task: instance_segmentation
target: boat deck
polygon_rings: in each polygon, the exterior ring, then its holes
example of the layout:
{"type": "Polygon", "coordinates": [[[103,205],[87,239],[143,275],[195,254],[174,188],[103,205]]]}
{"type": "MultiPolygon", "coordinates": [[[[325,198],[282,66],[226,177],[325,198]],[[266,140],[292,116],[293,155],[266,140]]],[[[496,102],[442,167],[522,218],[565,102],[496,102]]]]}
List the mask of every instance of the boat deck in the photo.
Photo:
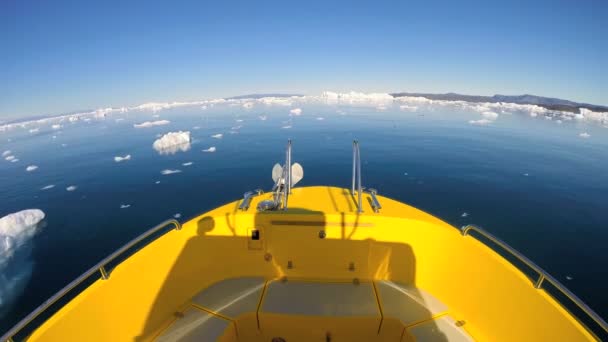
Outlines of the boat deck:
{"type": "Polygon", "coordinates": [[[411,286],[386,281],[360,282],[323,282],[282,279],[267,281],[260,277],[243,277],[224,280],[205,289],[192,298],[191,303],[179,313],[174,321],[158,336],[157,341],[233,341],[238,340],[283,341],[375,341],[413,341],[469,341],[473,340],[461,326],[463,322],[457,322],[449,316],[448,307],[427,292],[411,286]]]}

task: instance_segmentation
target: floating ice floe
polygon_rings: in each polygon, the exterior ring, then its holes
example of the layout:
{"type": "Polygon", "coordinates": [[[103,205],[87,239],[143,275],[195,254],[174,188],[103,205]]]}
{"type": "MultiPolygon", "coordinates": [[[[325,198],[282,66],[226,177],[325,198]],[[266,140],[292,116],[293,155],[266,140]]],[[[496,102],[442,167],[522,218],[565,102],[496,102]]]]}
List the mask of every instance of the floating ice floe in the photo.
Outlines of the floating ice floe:
{"type": "Polygon", "coordinates": [[[464,218],[469,216],[470,215],[466,212],[464,212],[461,214],[461,218],[462,216],[464,218]]]}
{"type": "Polygon", "coordinates": [[[242,128],[244,126],[240,125],[235,126],[231,127],[231,130],[238,130],[242,128]]]}
{"type": "Polygon", "coordinates": [[[481,113],[482,117],[489,120],[494,120],[498,118],[498,114],[494,112],[490,111],[485,111],[481,113]]]}
{"type": "Polygon", "coordinates": [[[30,172],[34,171],[38,169],[38,166],[34,165],[30,165],[26,167],[26,171],[29,172],[30,172]]]}
{"type": "Polygon", "coordinates": [[[195,130],[199,130],[200,128],[200,126],[195,126],[191,129],[195,130]]]}
{"type": "Polygon", "coordinates": [[[51,184],[49,185],[47,185],[41,188],[41,190],[47,190],[51,189],[55,187],[55,185],[51,184]]]}
{"type": "Polygon", "coordinates": [[[31,258],[32,247],[30,241],[40,228],[40,222],[44,219],[45,214],[42,210],[36,209],[28,209],[10,214],[0,218],[0,312],[9,308],[17,297],[23,292],[30,278],[33,267],[33,262],[31,258]]]}
{"type": "Polygon", "coordinates": [[[179,173],[183,172],[182,171],[178,169],[164,169],[166,170],[162,170],[161,173],[163,175],[169,175],[179,173]]]}
{"type": "Polygon", "coordinates": [[[9,161],[13,162],[11,163],[15,163],[19,161],[19,159],[15,158],[9,161]]]}
{"type": "Polygon", "coordinates": [[[221,139],[223,136],[224,135],[220,133],[218,134],[211,135],[211,137],[217,139],[221,139]]]}
{"type": "Polygon", "coordinates": [[[581,134],[580,132],[579,137],[584,138],[589,138],[591,135],[589,133],[585,132],[582,133],[581,134]]]}
{"type": "Polygon", "coordinates": [[[16,157],[13,155],[7,155],[5,158],[6,161],[11,161],[15,160],[16,157]]]}
{"type": "Polygon", "coordinates": [[[39,132],[39,128],[32,128],[34,129],[30,129],[29,132],[30,133],[35,133],[39,132]]]}
{"type": "Polygon", "coordinates": [[[283,129],[291,129],[292,127],[292,125],[286,125],[281,127],[283,129]]]}
{"type": "Polygon", "coordinates": [[[570,280],[568,281],[573,280],[573,277],[569,276],[566,276],[566,280],[570,280]]]}
{"type": "Polygon", "coordinates": [[[323,117],[317,117],[316,120],[318,121],[322,121],[326,119],[323,117]]]}
{"type": "Polygon", "coordinates": [[[77,188],[77,186],[73,185],[66,187],[66,190],[70,192],[75,191],[77,188]]]}
{"type": "Polygon", "coordinates": [[[296,116],[300,116],[302,113],[302,109],[300,108],[295,108],[290,110],[290,114],[296,116]]]}
{"type": "Polygon", "coordinates": [[[12,153],[11,150],[5,150],[2,154],[3,157],[5,157],[11,154],[12,153]]]}
{"type": "Polygon", "coordinates": [[[128,204],[121,204],[120,207],[120,209],[125,209],[130,207],[132,205],[128,204]]]}
{"type": "Polygon", "coordinates": [[[162,182],[159,181],[155,181],[155,184],[160,184],[162,182]]]}
{"type": "Polygon", "coordinates": [[[216,152],[216,147],[212,146],[213,147],[210,147],[207,149],[202,150],[202,152],[207,152],[209,153],[216,152]]]}
{"type": "Polygon", "coordinates": [[[184,166],[189,166],[193,165],[193,162],[186,162],[181,164],[184,166]]]}
{"type": "Polygon", "coordinates": [[[175,215],[174,213],[174,218],[178,219],[181,218],[182,214],[181,216],[181,213],[176,213],[175,215]]]}
{"type": "Polygon", "coordinates": [[[257,117],[259,118],[259,119],[263,121],[267,120],[267,116],[265,115],[261,115],[257,117]]]}
{"type": "Polygon", "coordinates": [[[471,120],[470,119],[469,124],[476,125],[485,125],[489,124],[493,122],[492,120],[484,119],[481,119],[477,120],[471,120]]]}
{"type": "Polygon", "coordinates": [[[62,128],[63,127],[59,124],[53,124],[51,127],[52,129],[57,130],[62,128]]]}
{"type": "Polygon", "coordinates": [[[153,143],[153,148],[160,154],[174,154],[180,151],[184,152],[190,150],[191,146],[190,132],[188,131],[183,132],[179,131],[177,132],[171,132],[163,135],[153,143]]]}
{"type": "Polygon", "coordinates": [[[170,124],[170,121],[166,120],[158,120],[156,121],[148,121],[138,124],[133,124],[134,128],[147,128],[156,126],[160,126],[170,124]]]}
{"type": "Polygon", "coordinates": [[[405,105],[401,105],[399,106],[400,110],[404,111],[408,111],[413,112],[418,110],[418,106],[405,105]]]}
{"type": "Polygon", "coordinates": [[[128,154],[124,156],[115,156],[114,159],[115,162],[119,162],[126,161],[131,159],[131,155],[129,154],[128,154]]]}
{"type": "Polygon", "coordinates": [[[356,106],[361,106],[381,108],[393,103],[394,98],[390,94],[382,93],[364,93],[352,91],[348,93],[337,93],[329,91],[324,91],[321,96],[320,99],[325,102],[333,105],[334,103],[351,105],[356,106]]]}

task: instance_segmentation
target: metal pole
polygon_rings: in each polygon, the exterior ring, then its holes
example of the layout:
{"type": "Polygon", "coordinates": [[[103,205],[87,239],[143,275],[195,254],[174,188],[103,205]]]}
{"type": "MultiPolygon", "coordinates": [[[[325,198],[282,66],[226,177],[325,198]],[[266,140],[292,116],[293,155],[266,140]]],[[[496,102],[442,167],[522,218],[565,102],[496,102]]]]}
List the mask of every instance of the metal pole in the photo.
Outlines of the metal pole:
{"type": "Polygon", "coordinates": [[[358,145],[357,146],[357,170],[358,190],[358,213],[362,213],[362,191],[361,170],[360,149],[358,145]]]}
{"type": "Polygon", "coordinates": [[[355,187],[356,167],[356,153],[357,143],[358,143],[355,139],[353,142],[353,157],[352,176],[352,184],[351,193],[354,197],[355,191],[355,187]]]}

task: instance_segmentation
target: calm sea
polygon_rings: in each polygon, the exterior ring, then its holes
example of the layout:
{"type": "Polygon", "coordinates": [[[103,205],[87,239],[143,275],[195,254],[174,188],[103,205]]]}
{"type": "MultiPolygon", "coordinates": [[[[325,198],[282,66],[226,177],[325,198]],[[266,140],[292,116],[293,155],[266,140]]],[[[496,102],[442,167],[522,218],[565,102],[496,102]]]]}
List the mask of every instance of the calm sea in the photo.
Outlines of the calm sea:
{"type": "Polygon", "coordinates": [[[199,107],[170,109],[155,113],[132,111],[89,121],[61,122],[62,128],[53,129],[50,124],[41,125],[37,132],[28,132],[36,126],[0,132],[0,153],[9,149],[19,162],[0,161],[0,217],[23,209],[38,208],[46,213],[45,226],[21,248],[31,248],[29,260],[10,267],[12,273],[4,277],[25,277],[25,287],[0,292],[0,333],[6,330],[62,287],[124,243],[161,221],[179,214],[183,220],[227,202],[241,198],[244,192],[259,187],[266,189],[272,187],[271,170],[274,163],[282,161],[287,138],[293,139],[293,161],[303,164],[305,175],[299,186],[318,185],[350,186],[352,139],[359,139],[361,146],[363,185],[378,189],[380,194],[414,205],[458,227],[468,223],[480,225],[522,252],[561,281],[604,317],[608,317],[608,296],[605,285],[608,262],[608,128],[576,121],[562,123],[522,114],[502,114],[492,123],[482,126],[471,125],[468,121],[480,118],[477,112],[442,108],[428,108],[410,112],[391,105],[386,109],[301,103],[301,116],[289,116],[290,107],[257,105],[252,108],[222,105],[203,110],[199,107]],[[192,132],[190,150],[161,155],[151,146],[160,134],[179,130],[192,132]],[[134,123],[169,119],[170,124],[147,128],[133,128],[134,123]],[[131,155],[130,160],[116,162],[113,157],[131,155]],[[165,169],[182,171],[167,175],[160,174],[165,169]],[[39,166],[35,171],[25,171],[28,165],[39,166]],[[67,186],[76,186],[75,191],[66,191],[67,186]],[[582,132],[590,134],[588,138],[579,137],[582,132]],[[215,146],[215,152],[201,152],[215,146]],[[52,189],[40,190],[47,185],[54,185],[52,189]]]}

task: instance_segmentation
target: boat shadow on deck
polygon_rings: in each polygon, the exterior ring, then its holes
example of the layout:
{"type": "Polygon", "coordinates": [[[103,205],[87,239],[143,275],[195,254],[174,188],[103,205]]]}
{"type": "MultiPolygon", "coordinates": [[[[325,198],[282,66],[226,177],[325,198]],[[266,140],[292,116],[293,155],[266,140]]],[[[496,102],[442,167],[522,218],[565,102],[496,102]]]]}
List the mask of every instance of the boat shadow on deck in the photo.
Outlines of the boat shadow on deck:
{"type": "MultiPolygon", "coordinates": [[[[247,323],[241,324],[238,317],[226,317],[215,312],[220,317],[235,322],[239,342],[254,338],[261,341],[273,341],[274,325],[265,323],[264,312],[270,284],[274,282],[316,283],[319,289],[313,290],[314,296],[304,301],[307,308],[300,309],[291,307],[289,296],[282,302],[287,311],[297,315],[286,315],[291,319],[308,316],[306,310],[322,310],[309,315],[332,318],[349,308],[354,311],[345,316],[337,317],[347,321],[351,318],[365,318],[365,320],[317,328],[324,330],[325,341],[350,340],[353,333],[375,320],[379,323],[372,333],[374,340],[408,341],[415,339],[404,329],[422,324],[435,333],[431,336],[433,341],[448,341],[447,337],[433,323],[437,313],[426,310],[425,295],[416,288],[416,259],[412,247],[406,243],[376,241],[370,238],[354,239],[356,230],[374,229],[373,224],[362,222],[360,215],[340,215],[339,219],[328,218],[324,213],[300,208],[291,208],[285,212],[257,212],[253,221],[238,221],[236,208],[219,216],[205,216],[197,221],[197,234],[186,242],[167,275],[152,305],[137,341],[146,341],[162,335],[192,307],[192,298],[210,286],[227,279],[243,277],[263,277],[266,281],[256,309],[252,314],[257,324],[250,325],[258,332],[242,332],[247,323]],[[362,314],[358,317],[359,304],[341,303],[339,298],[327,298],[326,286],[321,284],[344,284],[350,286],[365,285],[372,289],[370,293],[377,315],[362,314]],[[415,317],[406,322],[400,317],[394,317],[395,310],[410,310],[404,304],[417,302],[415,317]],[[405,302],[395,298],[391,287],[409,297],[405,302]],[[341,330],[349,326],[350,333],[341,330]]],[[[313,335],[302,337],[310,328],[303,327],[294,339],[281,335],[284,341],[307,340],[313,335]]],[[[356,298],[364,302],[370,298],[356,298]]],[[[239,305],[235,302],[226,305],[239,305]]],[[[359,334],[358,340],[365,337],[359,334]]]]}

